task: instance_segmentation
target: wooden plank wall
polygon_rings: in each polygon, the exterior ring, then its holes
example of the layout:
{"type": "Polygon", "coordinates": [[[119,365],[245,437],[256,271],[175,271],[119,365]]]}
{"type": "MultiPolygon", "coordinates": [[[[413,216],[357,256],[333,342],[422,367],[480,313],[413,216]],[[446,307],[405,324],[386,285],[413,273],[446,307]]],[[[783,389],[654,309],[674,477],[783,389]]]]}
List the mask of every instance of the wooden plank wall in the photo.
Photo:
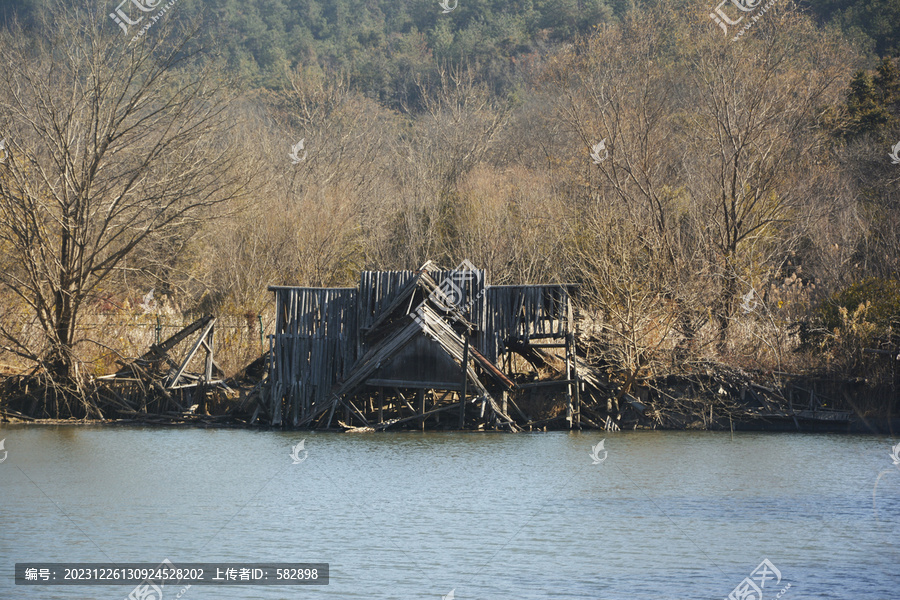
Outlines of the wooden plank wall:
{"type": "Polygon", "coordinates": [[[276,295],[276,327],[273,342],[274,356],[271,369],[273,425],[279,425],[282,417],[293,427],[328,399],[332,386],[348,372],[356,361],[357,337],[357,290],[352,288],[270,288],[276,295]]]}
{"type": "MultiPolygon", "coordinates": [[[[361,274],[358,301],[359,306],[358,321],[360,328],[367,329],[380,315],[382,310],[389,306],[410,280],[416,276],[417,271],[363,271],[361,274]]],[[[454,270],[435,270],[428,273],[439,286],[444,282],[454,282],[461,291],[463,305],[469,305],[467,317],[480,331],[484,326],[486,271],[476,270],[477,277],[462,281],[454,270]]],[[[417,307],[413,304],[412,309],[417,307]]]]}
{"type": "Polygon", "coordinates": [[[368,329],[384,309],[388,307],[411,279],[415,278],[416,272],[412,271],[362,271],[360,279],[358,302],[358,321],[360,328],[368,329]]]}
{"type": "Polygon", "coordinates": [[[571,321],[571,301],[568,286],[555,284],[546,285],[508,285],[487,287],[483,334],[479,337],[477,345],[481,347],[485,356],[495,363],[506,353],[505,343],[507,339],[514,338],[526,343],[534,339],[553,338],[565,338],[573,329],[571,321]]]}

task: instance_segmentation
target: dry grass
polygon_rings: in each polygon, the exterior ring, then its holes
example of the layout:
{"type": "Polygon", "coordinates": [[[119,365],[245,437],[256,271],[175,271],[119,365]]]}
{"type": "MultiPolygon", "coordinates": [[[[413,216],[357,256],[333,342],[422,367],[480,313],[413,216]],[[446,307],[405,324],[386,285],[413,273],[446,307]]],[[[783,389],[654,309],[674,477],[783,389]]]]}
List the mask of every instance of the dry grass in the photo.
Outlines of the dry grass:
{"type": "MultiPolygon", "coordinates": [[[[76,347],[76,354],[87,372],[98,377],[118,371],[120,363],[136,358],[147,352],[152,344],[165,340],[196,320],[200,315],[180,314],[169,311],[155,313],[125,309],[112,312],[98,312],[82,315],[79,341],[76,347]]],[[[268,340],[265,336],[272,333],[273,321],[271,314],[262,314],[263,333],[262,344],[260,337],[260,320],[256,313],[219,315],[215,328],[215,360],[228,376],[236,374],[268,349],[268,340]]],[[[6,374],[26,373],[35,366],[7,351],[0,354],[0,370],[6,374]]],[[[34,320],[20,319],[16,327],[22,339],[34,341],[40,339],[41,332],[34,320]]],[[[176,360],[187,351],[187,346],[196,338],[196,334],[178,346],[173,354],[176,360]]]]}

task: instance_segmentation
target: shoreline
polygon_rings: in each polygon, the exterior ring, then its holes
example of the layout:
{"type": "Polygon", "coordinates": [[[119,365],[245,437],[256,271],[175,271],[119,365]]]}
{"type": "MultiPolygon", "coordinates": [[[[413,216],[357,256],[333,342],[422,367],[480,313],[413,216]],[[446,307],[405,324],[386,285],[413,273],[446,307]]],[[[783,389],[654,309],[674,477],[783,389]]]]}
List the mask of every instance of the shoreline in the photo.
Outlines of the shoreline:
{"type": "Polygon", "coordinates": [[[264,369],[259,375],[228,379],[226,385],[202,385],[167,393],[151,387],[124,389],[103,380],[97,390],[97,403],[88,419],[84,411],[67,418],[50,418],[46,411],[38,410],[39,391],[25,380],[7,380],[7,392],[0,403],[0,423],[52,426],[79,425],[129,425],[266,430],[369,432],[379,430],[406,431],[481,431],[506,430],[518,432],[566,430],[621,431],[631,430],[694,431],[827,432],[876,435],[900,433],[900,404],[896,390],[891,384],[776,372],[746,371],[712,363],[689,373],[662,374],[636,382],[609,365],[589,365],[579,360],[575,382],[557,373],[539,381],[512,381],[513,389],[492,392],[498,400],[489,403],[508,420],[484,418],[488,400],[470,397],[462,409],[458,393],[421,393],[411,401],[395,390],[401,399],[385,402],[380,389],[365,390],[348,401],[353,410],[336,411],[335,418],[293,427],[285,406],[273,405],[264,369]]]}
{"type": "MultiPolygon", "coordinates": [[[[751,421],[732,422],[733,428],[716,423],[714,427],[669,427],[656,425],[638,424],[632,427],[623,427],[617,432],[644,431],[704,431],[722,433],[732,432],[795,433],[801,434],[818,433],[857,435],[900,435],[900,418],[886,419],[857,419],[844,423],[829,424],[802,422],[799,427],[793,422],[762,419],[751,421]]],[[[148,414],[148,419],[19,419],[15,417],[5,417],[0,420],[0,429],[8,425],[45,427],[60,426],[102,426],[106,427],[123,426],[136,426],[162,428],[240,429],[266,431],[314,431],[322,433],[377,433],[374,431],[363,431],[359,428],[302,429],[285,429],[260,423],[249,424],[238,419],[226,420],[221,417],[179,421],[163,420],[148,414]]],[[[461,429],[439,428],[384,429],[378,433],[509,433],[508,431],[495,429],[461,429]]],[[[579,429],[570,429],[564,426],[549,426],[520,433],[545,433],[561,431],[603,432],[608,434],[612,431],[587,427],[579,429]]],[[[556,419],[565,423],[564,419],[556,419]]]]}

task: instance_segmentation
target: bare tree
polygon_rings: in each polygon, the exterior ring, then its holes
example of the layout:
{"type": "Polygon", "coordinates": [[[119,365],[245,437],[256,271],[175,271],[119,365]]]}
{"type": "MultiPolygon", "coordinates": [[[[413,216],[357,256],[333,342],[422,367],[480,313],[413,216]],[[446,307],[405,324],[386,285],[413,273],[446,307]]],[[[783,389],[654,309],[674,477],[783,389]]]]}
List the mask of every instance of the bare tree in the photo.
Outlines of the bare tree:
{"type": "Polygon", "coordinates": [[[532,283],[558,281],[564,272],[559,259],[559,249],[564,246],[569,230],[564,204],[552,193],[546,173],[517,166],[501,167],[482,163],[476,167],[460,182],[455,216],[456,240],[453,248],[457,260],[464,257],[488,271],[491,284],[532,283]]]}
{"type": "Polygon", "coordinates": [[[662,248],[671,255],[673,249],[668,238],[674,213],[671,203],[681,181],[678,170],[680,154],[673,141],[678,121],[673,111],[682,96],[681,81],[665,36],[668,13],[629,13],[621,26],[603,29],[559,57],[551,69],[549,79],[556,101],[557,112],[576,137],[571,142],[580,144],[584,151],[577,155],[585,183],[591,187],[592,201],[619,202],[618,208],[633,220],[650,223],[653,234],[660,238],[662,248]],[[594,161],[586,160],[590,151],[594,161]]]}
{"type": "Polygon", "coordinates": [[[697,108],[686,120],[684,147],[691,150],[685,175],[707,227],[707,239],[718,255],[721,291],[713,309],[719,327],[720,345],[724,343],[740,290],[739,282],[751,264],[764,264],[785,255],[798,238],[787,234],[793,224],[803,221],[808,191],[802,183],[818,166],[830,142],[820,128],[826,106],[839,101],[839,93],[847,74],[845,49],[803,17],[790,12],[768,13],[756,23],[752,36],[741,38],[740,43],[709,37],[699,43],[689,73],[695,92],[690,101],[697,108]]]}
{"type": "Polygon", "coordinates": [[[87,302],[106,286],[127,260],[130,267],[139,267],[148,245],[164,246],[171,237],[185,235],[218,206],[240,194],[247,181],[235,173],[239,158],[232,150],[225,110],[228,84],[214,66],[185,51],[190,31],[166,37],[148,35],[130,44],[99,10],[92,12],[58,6],[52,18],[33,33],[17,28],[0,33],[3,67],[0,76],[0,126],[9,150],[0,170],[0,243],[6,267],[0,275],[0,283],[34,313],[43,334],[40,344],[19,337],[12,328],[0,326],[6,349],[35,362],[51,381],[82,390],[75,348],[79,343],[79,317],[87,302]]]}
{"type": "Polygon", "coordinates": [[[640,239],[639,232],[641,225],[602,210],[593,213],[587,220],[589,234],[581,236],[569,253],[587,276],[581,286],[585,303],[596,309],[588,320],[590,338],[597,342],[596,350],[605,360],[621,369],[625,378],[621,393],[629,392],[636,383],[659,372],[666,359],[662,351],[673,347],[677,332],[675,327],[680,311],[668,285],[670,272],[668,264],[656,258],[662,249],[652,247],[653,238],[640,239]]]}
{"type": "Polygon", "coordinates": [[[422,88],[422,97],[428,112],[428,117],[421,127],[424,137],[420,138],[419,154],[428,159],[429,167],[438,178],[441,194],[449,194],[464,175],[485,158],[495,138],[508,119],[509,106],[496,101],[485,84],[478,84],[471,69],[458,67],[440,71],[440,85],[434,90],[422,88]]]}
{"type": "Polygon", "coordinates": [[[450,263],[460,258],[456,254],[458,203],[458,187],[463,178],[478,164],[485,161],[508,117],[509,106],[491,95],[487,85],[477,83],[471,69],[460,67],[441,70],[440,81],[433,89],[419,83],[427,112],[410,120],[408,129],[401,136],[400,144],[401,162],[397,170],[398,184],[403,191],[403,203],[394,229],[396,237],[402,239],[407,247],[398,249],[405,255],[403,261],[407,267],[418,266],[428,259],[446,260],[450,263]]]}
{"type": "Polygon", "coordinates": [[[587,281],[606,279],[605,292],[593,295],[601,312],[616,315],[620,306],[642,305],[647,298],[655,297],[677,316],[675,323],[684,350],[693,350],[698,333],[708,319],[706,305],[701,296],[706,285],[698,275],[703,272],[704,257],[695,234],[696,223],[690,216],[690,193],[685,184],[683,147],[679,143],[686,91],[683,86],[685,63],[670,38],[672,29],[684,29],[684,18],[663,3],[656,12],[630,12],[620,25],[602,28],[578,45],[560,54],[552,61],[545,78],[545,89],[559,119],[570,134],[569,149],[580,149],[564,159],[576,215],[572,261],[587,281]],[[633,240],[656,266],[653,279],[626,285],[627,276],[613,283],[605,272],[611,264],[629,265],[631,250],[621,243],[609,243],[602,234],[594,231],[589,224],[613,223],[626,217],[633,240]],[[598,244],[592,255],[585,243],[598,244]]]}
{"type": "MultiPolygon", "coordinates": [[[[827,106],[840,101],[839,92],[847,73],[841,42],[817,30],[809,20],[790,11],[766,13],[739,43],[699,29],[708,28],[707,17],[676,11],[670,3],[661,4],[658,11],[629,14],[622,23],[599,29],[590,39],[553,59],[546,79],[560,117],[581,152],[557,158],[567,169],[576,212],[586,222],[607,210],[623,215],[632,223],[635,240],[665,272],[654,289],[673,304],[684,351],[696,349],[695,341],[712,318],[719,348],[723,350],[739,296],[746,294],[748,280],[760,287],[777,272],[813,222],[814,190],[807,183],[821,178],[830,142],[822,126],[827,106]]],[[[614,245],[596,249],[613,263],[623,258],[608,254],[621,248],[614,245]]],[[[578,228],[577,238],[592,239],[578,228]]],[[[572,261],[590,267],[592,261],[572,261]]],[[[597,276],[586,269],[585,278],[597,276]]]]}

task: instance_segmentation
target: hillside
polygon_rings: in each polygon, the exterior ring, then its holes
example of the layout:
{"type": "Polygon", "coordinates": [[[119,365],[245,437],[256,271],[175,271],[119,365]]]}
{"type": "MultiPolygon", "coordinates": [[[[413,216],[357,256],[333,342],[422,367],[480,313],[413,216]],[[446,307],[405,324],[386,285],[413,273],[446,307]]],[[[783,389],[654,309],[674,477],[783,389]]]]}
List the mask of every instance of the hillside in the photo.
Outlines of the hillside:
{"type": "MultiPolygon", "coordinates": [[[[224,56],[232,72],[243,76],[250,85],[279,88],[284,84],[284,71],[301,66],[343,72],[356,88],[390,107],[421,109],[421,97],[415,81],[435,81],[438,66],[464,63],[473,67],[498,95],[513,91],[537,59],[562,43],[571,43],[597,26],[617,22],[632,5],[644,13],[656,10],[656,2],[615,0],[460,0],[452,12],[445,14],[436,0],[179,0],[174,8],[181,16],[201,19],[199,43],[224,56]]],[[[864,50],[872,52],[871,65],[878,56],[900,56],[900,0],[821,0],[801,4],[821,25],[836,26],[864,50]]],[[[7,0],[0,10],[0,20],[16,16],[31,24],[45,7],[52,6],[52,0],[7,0]]],[[[111,11],[116,3],[108,2],[111,11]]]]}

